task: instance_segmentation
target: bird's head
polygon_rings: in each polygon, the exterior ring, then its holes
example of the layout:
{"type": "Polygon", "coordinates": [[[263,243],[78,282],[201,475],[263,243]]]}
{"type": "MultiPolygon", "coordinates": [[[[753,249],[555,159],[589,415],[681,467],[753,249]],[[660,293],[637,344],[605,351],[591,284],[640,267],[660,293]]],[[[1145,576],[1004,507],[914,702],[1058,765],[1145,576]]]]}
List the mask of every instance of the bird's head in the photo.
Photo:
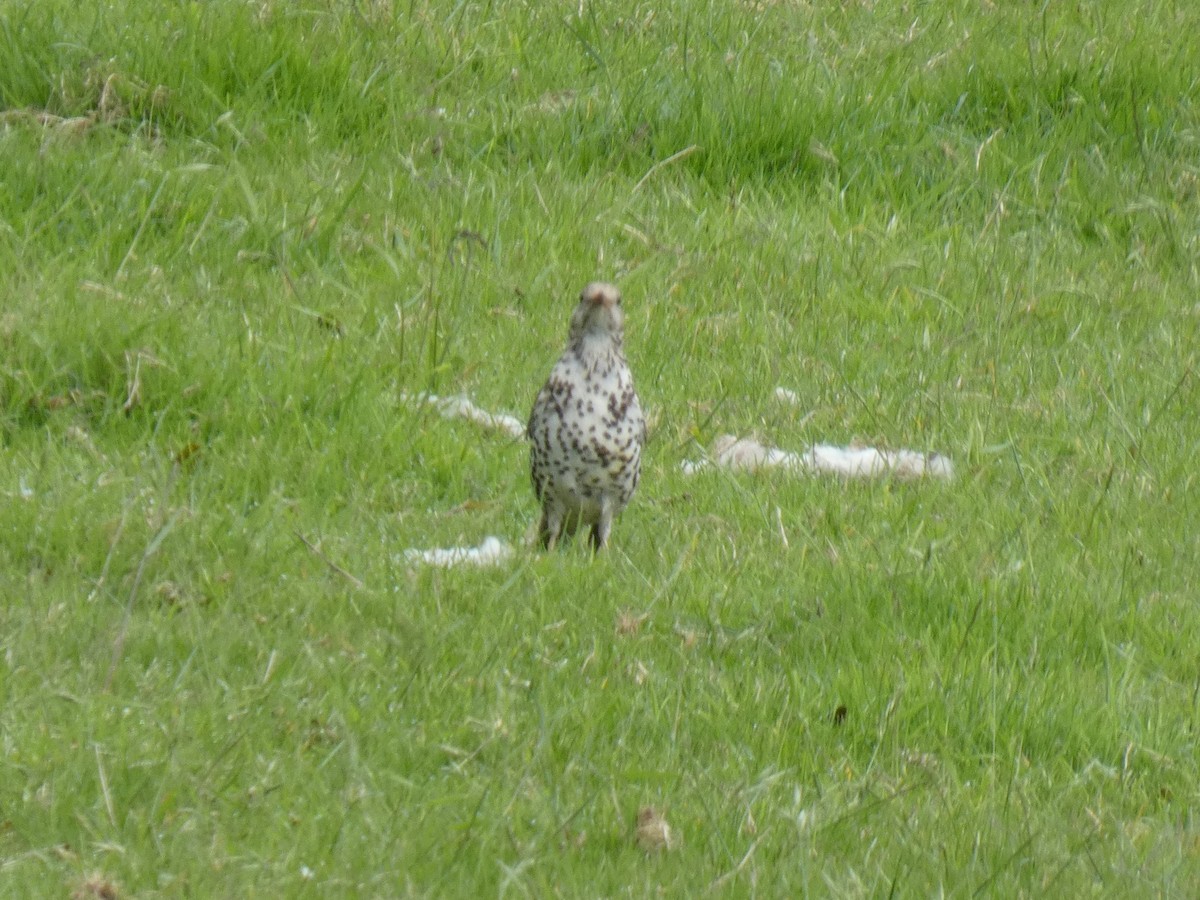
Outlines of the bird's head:
{"type": "Polygon", "coordinates": [[[572,342],[592,337],[606,337],[619,342],[622,336],[624,316],[621,305],[621,294],[617,287],[611,284],[602,282],[594,282],[587,285],[581,293],[579,302],[571,319],[570,336],[572,342]]]}

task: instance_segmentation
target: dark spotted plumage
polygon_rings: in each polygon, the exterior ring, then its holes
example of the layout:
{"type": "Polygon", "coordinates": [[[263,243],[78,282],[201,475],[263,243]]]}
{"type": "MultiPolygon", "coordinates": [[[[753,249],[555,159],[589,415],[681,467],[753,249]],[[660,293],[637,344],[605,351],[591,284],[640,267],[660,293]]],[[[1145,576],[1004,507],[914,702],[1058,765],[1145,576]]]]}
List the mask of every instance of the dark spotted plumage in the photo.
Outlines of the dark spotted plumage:
{"type": "Polygon", "coordinates": [[[538,532],[543,545],[551,549],[564,531],[572,536],[580,525],[590,526],[592,547],[599,549],[607,542],[613,519],[628,503],[639,480],[641,450],[646,438],[645,421],[623,351],[623,315],[619,290],[611,284],[593,283],[584,288],[571,320],[567,347],[535,400],[527,430],[531,446],[531,472],[534,489],[543,509],[538,532]]]}

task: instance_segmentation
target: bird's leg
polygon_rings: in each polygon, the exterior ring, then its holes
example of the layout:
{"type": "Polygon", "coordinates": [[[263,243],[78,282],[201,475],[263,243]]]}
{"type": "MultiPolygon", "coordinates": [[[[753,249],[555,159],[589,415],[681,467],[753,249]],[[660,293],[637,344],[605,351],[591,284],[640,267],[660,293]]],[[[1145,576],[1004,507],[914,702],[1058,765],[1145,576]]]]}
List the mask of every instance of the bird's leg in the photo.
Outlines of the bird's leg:
{"type": "Polygon", "coordinates": [[[562,529],[563,511],[554,504],[547,504],[543,509],[539,527],[539,539],[543,547],[547,550],[553,550],[557,543],[562,529]]]}
{"type": "Polygon", "coordinates": [[[598,552],[606,546],[613,520],[613,507],[609,498],[605,496],[601,498],[599,518],[592,527],[590,536],[593,550],[598,552]]]}

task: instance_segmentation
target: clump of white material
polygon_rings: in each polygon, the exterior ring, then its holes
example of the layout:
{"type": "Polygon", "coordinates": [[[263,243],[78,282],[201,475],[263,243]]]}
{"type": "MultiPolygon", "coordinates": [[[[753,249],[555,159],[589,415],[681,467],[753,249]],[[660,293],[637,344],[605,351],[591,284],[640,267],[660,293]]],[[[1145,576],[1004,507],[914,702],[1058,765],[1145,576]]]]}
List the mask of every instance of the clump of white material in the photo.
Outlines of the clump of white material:
{"type": "MultiPolygon", "coordinates": [[[[524,438],[526,427],[524,422],[512,415],[500,412],[493,413],[476,405],[464,393],[443,398],[433,394],[421,393],[410,398],[435,406],[444,418],[463,418],[485,428],[504,432],[513,437],[524,438]]],[[[410,395],[404,394],[401,399],[409,399],[410,395]]]]}
{"type": "Polygon", "coordinates": [[[873,448],[847,448],[825,445],[815,445],[803,456],[807,467],[815,471],[833,473],[849,477],[866,477],[888,474],[901,478],[932,478],[949,479],[953,477],[953,465],[947,457],[936,453],[925,453],[909,449],[892,450],[881,450],[873,448]]]}
{"type": "Polygon", "coordinates": [[[892,475],[901,478],[917,478],[928,477],[946,479],[953,477],[953,466],[949,459],[939,454],[928,454],[906,449],[891,451],[867,447],[860,448],[817,445],[798,453],[767,446],[752,439],[740,439],[732,435],[723,435],[715,439],[710,457],[705,460],[683,462],[682,467],[685,474],[693,474],[709,466],[715,466],[733,470],[756,471],[775,468],[804,473],[830,473],[850,478],[892,475]]]}
{"type": "Polygon", "coordinates": [[[426,550],[411,548],[404,551],[404,559],[409,563],[418,563],[442,567],[451,567],[460,565],[485,566],[498,565],[512,556],[514,548],[494,536],[489,536],[477,547],[461,547],[437,548],[426,550]]]}

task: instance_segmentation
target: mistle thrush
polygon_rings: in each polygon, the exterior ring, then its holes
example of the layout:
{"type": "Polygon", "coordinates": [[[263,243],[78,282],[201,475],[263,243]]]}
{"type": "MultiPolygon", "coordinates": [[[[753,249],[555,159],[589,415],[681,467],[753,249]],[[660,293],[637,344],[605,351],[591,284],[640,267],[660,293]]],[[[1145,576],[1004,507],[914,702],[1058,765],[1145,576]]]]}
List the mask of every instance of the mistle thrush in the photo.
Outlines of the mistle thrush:
{"type": "Polygon", "coordinates": [[[543,507],[538,533],[544,547],[553,548],[563,532],[572,536],[581,525],[590,526],[592,547],[598,550],[606,545],[614,517],[627,505],[639,481],[641,449],[646,439],[646,424],[623,350],[623,316],[620,291],[611,284],[597,282],[586,285],[571,319],[567,346],[535,400],[526,431],[531,444],[531,473],[534,490],[543,507]]]}

